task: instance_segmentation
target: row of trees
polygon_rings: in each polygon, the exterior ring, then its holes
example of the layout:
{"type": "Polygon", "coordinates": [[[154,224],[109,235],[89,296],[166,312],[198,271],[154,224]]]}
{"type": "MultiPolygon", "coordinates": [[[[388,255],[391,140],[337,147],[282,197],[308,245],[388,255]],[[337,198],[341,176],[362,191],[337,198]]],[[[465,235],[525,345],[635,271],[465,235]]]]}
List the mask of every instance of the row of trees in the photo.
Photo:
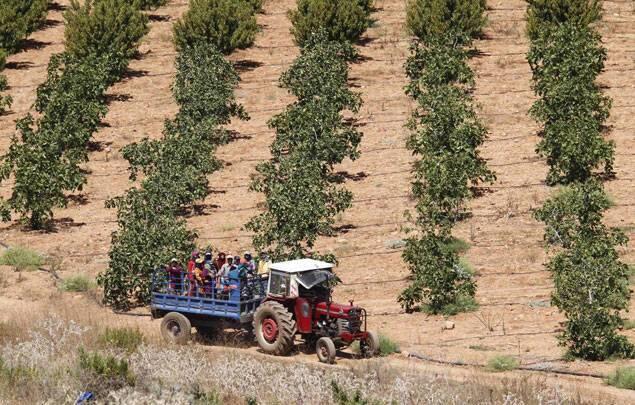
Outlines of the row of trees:
{"type": "Polygon", "coordinates": [[[474,85],[474,75],[467,63],[472,39],[480,33],[485,23],[485,1],[442,1],[412,0],[408,2],[407,15],[408,30],[415,36],[405,68],[410,81],[405,92],[418,103],[408,124],[411,133],[407,141],[407,147],[417,158],[413,166],[412,192],[417,201],[415,215],[406,214],[413,224],[403,255],[412,276],[412,283],[399,295],[399,302],[409,312],[423,304],[431,312],[452,313],[473,306],[476,283],[469,269],[460,259],[459,243],[451,236],[454,225],[470,214],[466,204],[474,195],[474,186],[484,182],[491,182],[496,178],[479,155],[478,148],[486,139],[487,131],[475,113],[471,91],[474,85]]]}
{"type": "MultiPolygon", "coordinates": [[[[0,6],[0,72],[2,72],[5,66],[7,56],[18,51],[24,40],[33,32],[42,26],[45,20],[48,4],[48,0],[3,0],[0,6]]],[[[12,105],[12,98],[8,95],[2,95],[1,93],[7,90],[7,81],[5,75],[0,75],[0,114],[4,113],[12,105]]]]}
{"type": "Polygon", "coordinates": [[[621,311],[628,309],[630,294],[628,282],[628,267],[620,261],[616,247],[628,243],[623,231],[603,225],[603,213],[612,205],[600,181],[613,173],[614,144],[604,139],[611,100],[601,92],[596,79],[604,67],[606,51],[593,24],[601,18],[601,3],[596,0],[532,0],[527,8],[528,33],[531,43],[528,58],[533,74],[533,89],[539,98],[531,108],[531,114],[543,127],[537,153],[547,159],[549,170],[546,181],[549,185],[561,184],[566,185],[535,213],[536,218],[545,223],[545,240],[548,251],[552,254],[547,266],[553,275],[555,289],[551,300],[567,317],[566,327],[559,339],[570,355],[591,360],[602,360],[612,356],[635,357],[635,347],[616,331],[622,326],[621,311]]]}
{"type": "Polygon", "coordinates": [[[129,161],[131,182],[141,179],[139,186],[129,189],[124,195],[107,201],[107,207],[117,209],[118,230],[112,234],[109,268],[97,278],[104,291],[104,302],[120,309],[148,302],[152,270],[175,256],[184,262],[195,246],[196,232],[188,229],[184,216],[195,202],[206,197],[209,189],[208,176],[222,167],[214,155],[218,146],[228,141],[230,135],[222,126],[230,122],[231,118],[249,119],[243,107],[235,101],[234,90],[240,79],[234,68],[223,56],[236,48],[249,46],[255,37],[241,43],[227,38],[244,38],[245,21],[255,21],[254,13],[260,9],[260,1],[245,1],[237,6],[242,9],[248,6],[249,14],[237,14],[236,1],[205,0],[191,2],[188,10],[174,26],[174,36],[177,49],[176,76],[172,89],[179,111],[174,119],[165,121],[162,139],[156,140],[144,139],[123,148],[123,157],[129,161]]]}
{"type": "Polygon", "coordinates": [[[313,249],[318,236],[334,235],[335,216],[351,206],[352,193],[340,185],[344,180],[333,168],[347,158],[354,160],[359,157],[358,147],[363,137],[353,121],[344,117],[343,112],[357,113],[361,105],[361,96],[348,88],[349,62],[357,56],[352,44],[357,41],[371,22],[372,1],[297,0],[297,9],[289,13],[293,26],[291,30],[300,49],[300,55],[280,79],[280,85],[298,99],[269,121],[269,127],[276,130],[276,137],[271,147],[272,159],[258,165],[250,189],[265,194],[265,211],[250,220],[245,228],[254,232],[253,244],[258,250],[267,250],[274,259],[279,260],[312,256],[335,261],[334,255],[321,255],[313,249]]]}
{"type": "Polygon", "coordinates": [[[1,200],[0,213],[5,221],[11,220],[11,212],[18,213],[23,221],[35,230],[45,227],[53,216],[53,209],[67,205],[67,193],[82,189],[86,181],[86,172],[79,166],[88,160],[87,145],[107,111],[105,92],[108,87],[120,79],[141,38],[147,31],[147,19],[136,6],[125,0],[88,0],[82,4],[73,1],[64,15],[66,21],[65,36],[65,52],[51,57],[46,81],[38,87],[36,100],[34,106],[38,114],[37,118],[30,114],[17,121],[17,133],[12,138],[8,153],[3,156],[0,171],[0,180],[15,179],[12,194],[8,200],[1,200]]]}

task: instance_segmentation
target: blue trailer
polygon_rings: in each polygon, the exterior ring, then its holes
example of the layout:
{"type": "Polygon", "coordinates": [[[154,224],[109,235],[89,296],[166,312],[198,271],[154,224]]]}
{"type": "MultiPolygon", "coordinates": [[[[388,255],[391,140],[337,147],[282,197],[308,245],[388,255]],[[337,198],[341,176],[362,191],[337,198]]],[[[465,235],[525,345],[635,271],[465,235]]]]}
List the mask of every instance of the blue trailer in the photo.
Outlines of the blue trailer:
{"type": "Polygon", "coordinates": [[[266,297],[267,277],[256,275],[235,280],[230,280],[217,284],[217,280],[209,280],[203,285],[195,283],[187,277],[187,273],[183,273],[178,277],[170,277],[163,268],[154,272],[152,285],[151,310],[153,319],[162,318],[161,329],[162,336],[169,342],[183,344],[190,340],[192,327],[196,328],[198,332],[204,334],[211,333],[215,330],[229,326],[251,330],[254,313],[266,297]]]}

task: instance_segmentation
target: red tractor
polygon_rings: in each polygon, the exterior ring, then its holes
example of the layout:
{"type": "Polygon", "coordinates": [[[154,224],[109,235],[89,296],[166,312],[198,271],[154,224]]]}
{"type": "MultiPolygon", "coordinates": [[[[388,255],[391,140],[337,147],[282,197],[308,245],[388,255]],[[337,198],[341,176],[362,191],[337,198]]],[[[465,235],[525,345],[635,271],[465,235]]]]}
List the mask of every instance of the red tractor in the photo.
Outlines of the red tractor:
{"type": "Polygon", "coordinates": [[[261,349],[268,354],[285,355],[294,347],[296,335],[300,335],[308,348],[315,348],[320,361],[326,363],[334,363],[337,349],[346,347],[358,340],[361,354],[367,357],[377,354],[379,350],[379,340],[377,334],[366,329],[367,312],[363,308],[353,305],[353,300],[347,305],[334,303],[331,299],[334,276],[332,264],[310,259],[303,259],[271,264],[270,269],[266,297],[254,313],[253,322],[255,337],[261,349]]]}

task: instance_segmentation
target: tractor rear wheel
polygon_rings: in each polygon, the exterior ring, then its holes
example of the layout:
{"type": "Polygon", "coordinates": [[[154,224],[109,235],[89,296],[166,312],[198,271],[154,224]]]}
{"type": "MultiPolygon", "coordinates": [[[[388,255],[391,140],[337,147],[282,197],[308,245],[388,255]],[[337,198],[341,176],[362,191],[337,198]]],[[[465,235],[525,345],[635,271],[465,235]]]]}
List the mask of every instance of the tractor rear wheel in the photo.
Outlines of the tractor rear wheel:
{"type": "Polygon", "coordinates": [[[256,340],[263,351],[268,354],[279,355],[285,355],[289,353],[294,345],[294,340],[296,332],[296,324],[291,313],[282,304],[273,301],[269,301],[262,304],[256,311],[253,322],[255,335],[256,340]]]}
{"type": "Polygon", "coordinates": [[[182,314],[177,312],[169,312],[163,319],[161,323],[161,333],[163,338],[169,343],[182,345],[187,343],[191,338],[191,324],[189,319],[182,314]]]}
{"type": "Polygon", "coordinates": [[[319,361],[323,363],[329,364],[333,364],[335,360],[336,354],[336,349],[334,343],[332,339],[328,337],[321,337],[316,344],[316,351],[319,361]]]}
{"type": "Polygon", "coordinates": [[[361,341],[360,342],[360,352],[363,357],[369,358],[378,355],[380,350],[380,343],[379,338],[376,332],[372,331],[367,331],[367,338],[361,341]]]}

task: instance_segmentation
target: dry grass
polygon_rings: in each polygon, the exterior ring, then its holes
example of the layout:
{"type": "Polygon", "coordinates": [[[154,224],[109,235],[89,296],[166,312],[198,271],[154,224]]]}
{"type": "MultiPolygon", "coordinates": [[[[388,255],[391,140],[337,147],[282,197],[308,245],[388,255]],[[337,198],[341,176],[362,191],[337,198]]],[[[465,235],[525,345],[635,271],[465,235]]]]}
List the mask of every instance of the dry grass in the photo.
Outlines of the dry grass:
{"type": "Polygon", "coordinates": [[[540,403],[545,400],[555,404],[579,403],[559,390],[539,381],[508,383],[496,387],[485,386],[476,380],[460,385],[441,375],[427,375],[391,366],[380,360],[360,362],[354,367],[324,367],[294,362],[292,366],[288,362],[270,358],[255,357],[229,352],[214,356],[200,346],[170,347],[160,344],[142,344],[128,353],[110,348],[101,350],[99,343],[100,329],[94,325],[88,326],[56,316],[35,322],[30,331],[24,324],[14,324],[22,338],[4,341],[0,349],[0,403],[72,403],[90,377],[85,373],[99,371],[100,385],[98,403],[168,403],[175,404],[206,403],[244,403],[254,398],[261,404],[276,403],[335,404],[331,382],[335,380],[344,392],[363,392],[366,399],[379,403],[458,404],[470,403],[501,404],[540,403]],[[100,360],[98,366],[88,370],[79,348],[83,348],[100,360]],[[126,376],[123,380],[107,366],[111,363],[120,366],[125,362],[126,376]]]}

